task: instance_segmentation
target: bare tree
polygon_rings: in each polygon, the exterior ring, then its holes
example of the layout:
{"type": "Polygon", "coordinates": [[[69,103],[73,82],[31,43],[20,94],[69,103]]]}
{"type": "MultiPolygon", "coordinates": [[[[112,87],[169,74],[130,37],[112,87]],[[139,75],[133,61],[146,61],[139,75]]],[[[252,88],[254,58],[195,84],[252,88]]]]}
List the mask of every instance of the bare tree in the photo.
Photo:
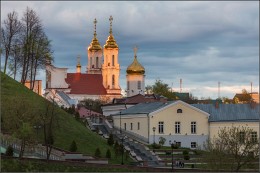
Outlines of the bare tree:
{"type": "Polygon", "coordinates": [[[252,161],[256,161],[259,156],[259,140],[257,135],[255,131],[254,131],[248,127],[236,127],[226,128],[226,127],[219,130],[217,137],[210,140],[209,139],[208,143],[204,146],[207,152],[208,151],[205,158],[208,163],[209,167],[216,170],[224,169],[228,169],[232,171],[240,171],[241,167],[247,164],[252,161]]]}
{"type": "Polygon", "coordinates": [[[7,18],[3,23],[3,27],[1,29],[1,33],[2,37],[1,46],[3,50],[5,55],[4,70],[4,74],[6,74],[6,70],[10,54],[12,49],[15,45],[15,43],[14,45],[17,36],[19,36],[21,28],[21,23],[18,19],[18,15],[17,12],[13,11],[14,12],[8,13],[7,18]]]}

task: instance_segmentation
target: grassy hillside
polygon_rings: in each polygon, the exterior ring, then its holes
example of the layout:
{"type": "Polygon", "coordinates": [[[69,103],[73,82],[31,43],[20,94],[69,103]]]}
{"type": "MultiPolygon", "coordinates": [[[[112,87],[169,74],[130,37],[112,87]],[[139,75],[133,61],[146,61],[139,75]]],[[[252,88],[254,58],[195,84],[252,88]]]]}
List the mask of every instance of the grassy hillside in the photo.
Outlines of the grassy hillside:
{"type": "MultiPolygon", "coordinates": [[[[75,120],[75,118],[58,107],[55,107],[55,113],[57,114],[59,127],[56,128],[54,134],[54,146],[67,150],[69,150],[70,145],[73,139],[74,141],[75,139],[78,149],[77,151],[82,152],[86,154],[94,155],[96,148],[98,147],[100,148],[102,157],[105,157],[106,152],[108,148],[111,150],[112,156],[111,163],[120,163],[120,158],[116,159],[115,160],[113,148],[107,145],[106,140],[101,137],[95,133],[92,132],[79,122],[75,120]]],[[[46,110],[45,106],[45,99],[30,90],[8,76],[4,75],[1,71],[1,123],[3,128],[7,120],[8,116],[13,113],[11,108],[16,106],[16,100],[24,100],[24,107],[29,108],[34,111],[34,116],[39,116],[42,112],[46,110]]],[[[34,134],[41,140],[43,135],[41,128],[36,135],[36,129],[34,134]]]]}

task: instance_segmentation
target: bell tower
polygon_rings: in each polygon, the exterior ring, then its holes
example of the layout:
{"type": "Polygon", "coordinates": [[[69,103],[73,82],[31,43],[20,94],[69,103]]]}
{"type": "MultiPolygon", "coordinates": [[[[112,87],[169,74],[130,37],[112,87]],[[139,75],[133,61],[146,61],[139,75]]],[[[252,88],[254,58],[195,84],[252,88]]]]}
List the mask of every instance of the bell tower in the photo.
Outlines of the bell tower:
{"type": "Polygon", "coordinates": [[[140,94],[144,95],[145,81],[145,68],[138,62],[136,52],[137,54],[137,47],[135,47],[134,50],[134,59],[131,65],[129,65],[126,71],[127,75],[126,74],[127,82],[127,97],[130,97],[135,95],[140,94]]]}
{"type": "Polygon", "coordinates": [[[113,18],[111,15],[109,19],[110,23],[110,35],[109,35],[103,50],[104,56],[104,62],[102,66],[102,72],[103,80],[103,84],[106,89],[108,94],[120,94],[121,96],[121,89],[119,85],[119,78],[120,70],[120,66],[118,62],[118,53],[119,49],[115,39],[114,38],[112,31],[112,24],[113,18]]]}
{"type": "Polygon", "coordinates": [[[88,55],[88,59],[87,72],[89,74],[101,74],[102,70],[101,71],[102,65],[102,47],[101,47],[99,42],[97,38],[96,29],[97,20],[95,18],[94,23],[94,37],[87,50],[88,55]]]}

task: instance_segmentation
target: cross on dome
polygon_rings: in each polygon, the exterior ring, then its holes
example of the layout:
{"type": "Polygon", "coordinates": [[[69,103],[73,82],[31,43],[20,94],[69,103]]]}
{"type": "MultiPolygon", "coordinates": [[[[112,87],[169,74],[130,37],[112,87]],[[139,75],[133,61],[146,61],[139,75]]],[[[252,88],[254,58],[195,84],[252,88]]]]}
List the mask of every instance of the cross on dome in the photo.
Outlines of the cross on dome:
{"type": "Polygon", "coordinates": [[[109,19],[110,23],[110,32],[108,33],[112,34],[112,25],[113,17],[111,15],[109,19]]]}
{"type": "Polygon", "coordinates": [[[97,21],[95,17],[94,22],[94,36],[96,36],[96,27],[97,21]]]}
{"type": "Polygon", "coordinates": [[[136,45],[133,49],[134,51],[134,57],[136,57],[136,55],[138,48],[136,45]]]}

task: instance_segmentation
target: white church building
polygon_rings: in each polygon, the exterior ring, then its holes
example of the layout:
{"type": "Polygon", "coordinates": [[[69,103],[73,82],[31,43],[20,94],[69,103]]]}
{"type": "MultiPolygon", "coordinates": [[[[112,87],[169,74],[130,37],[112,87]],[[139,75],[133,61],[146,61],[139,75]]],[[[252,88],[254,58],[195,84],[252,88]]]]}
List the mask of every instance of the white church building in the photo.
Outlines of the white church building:
{"type": "MultiPolygon", "coordinates": [[[[88,63],[86,67],[86,73],[82,72],[80,61],[80,57],[78,57],[78,62],[76,66],[76,73],[68,73],[68,68],[60,67],[56,67],[50,63],[46,65],[46,85],[45,94],[44,94],[47,99],[51,99],[55,98],[56,102],[57,102],[66,107],[69,106],[61,103],[70,102],[76,103],[77,101],[81,101],[85,99],[99,99],[108,102],[112,101],[115,98],[122,98],[120,83],[119,84],[120,70],[120,65],[118,60],[119,56],[119,48],[113,35],[112,28],[112,23],[113,19],[111,15],[109,19],[110,23],[110,28],[109,35],[103,48],[101,46],[97,38],[96,29],[97,19],[94,20],[94,35],[92,41],[87,49],[87,53],[88,63]],[[63,95],[67,95],[66,99],[67,98],[74,100],[75,101],[63,101],[62,98],[64,97],[59,97],[56,93],[63,95]]],[[[145,69],[137,60],[136,52],[137,48],[134,49],[135,54],[133,63],[127,68],[127,97],[132,96],[138,94],[144,94],[144,89],[145,85],[144,78],[145,69]]]]}

